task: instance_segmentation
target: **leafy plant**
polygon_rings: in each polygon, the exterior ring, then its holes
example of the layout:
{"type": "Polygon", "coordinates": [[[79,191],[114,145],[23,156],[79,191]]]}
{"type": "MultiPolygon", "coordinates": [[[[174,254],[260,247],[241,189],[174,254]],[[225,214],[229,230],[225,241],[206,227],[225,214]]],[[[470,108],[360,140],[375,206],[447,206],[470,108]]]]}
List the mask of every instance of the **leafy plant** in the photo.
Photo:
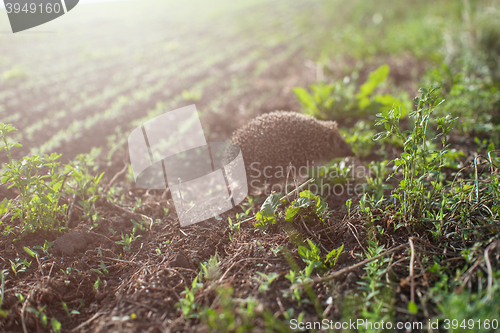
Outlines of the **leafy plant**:
{"type": "Polygon", "coordinates": [[[254,224],[256,228],[266,228],[270,225],[276,224],[276,218],[275,213],[277,209],[280,204],[280,194],[273,193],[268,196],[262,205],[258,213],[257,211],[256,218],[257,222],[254,224]]]}
{"type": "MultiPolygon", "coordinates": [[[[9,161],[6,165],[0,182],[9,184],[9,188],[16,187],[19,194],[19,200],[9,200],[7,206],[10,211],[11,221],[19,218],[21,233],[40,229],[60,231],[66,227],[67,214],[71,202],[68,198],[69,193],[81,199],[79,203],[84,209],[85,217],[91,217],[98,219],[94,204],[98,197],[98,184],[104,173],[96,176],[91,175],[89,169],[92,165],[93,161],[98,150],[94,150],[89,154],[78,155],[74,165],[66,165],[61,173],[59,160],[61,155],[55,154],[39,156],[35,155],[27,156],[19,160],[12,159],[12,148],[22,146],[18,143],[10,140],[9,134],[18,130],[11,125],[0,123],[0,137],[3,143],[0,147],[0,151],[5,150],[9,161]]],[[[1,206],[0,212],[5,209],[5,199],[1,206]]],[[[10,228],[3,232],[10,232],[10,228]]]]}
{"type": "Polygon", "coordinates": [[[102,151],[99,149],[93,148],[89,154],[79,154],[71,164],[65,166],[66,171],[71,178],[69,179],[70,187],[69,191],[74,197],[78,199],[78,203],[82,206],[84,212],[83,219],[90,218],[95,222],[100,219],[100,217],[95,207],[95,203],[100,196],[99,191],[99,183],[105,172],[94,176],[92,173],[96,168],[95,160],[102,151]]]}
{"type": "Polygon", "coordinates": [[[0,316],[5,317],[8,315],[8,311],[2,309],[2,304],[5,297],[5,278],[8,274],[8,270],[6,269],[4,269],[0,271],[0,277],[1,281],[0,288],[0,316]]]}
{"type": "MultiPolygon", "coordinates": [[[[320,258],[320,250],[317,245],[313,242],[307,238],[307,242],[309,246],[309,249],[303,246],[298,246],[298,254],[307,265],[306,270],[311,271],[316,268],[322,271],[326,271],[329,267],[333,267],[337,260],[343,249],[344,245],[337,249],[334,249],[327,254],[324,260],[320,258]]],[[[305,274],[308,276],[311,274],[305,274]]]]}
{"type": "Polygon", "coordinates": [[[54,332],[55,333],[60,333],[62,325],[61,324],[55,317],[51,318],[51,325],[54,332]]]}
{"type": "Polygon", "coordinates": [[[257,314],[258,301],[251,297],[247,297],[246,299],[240,299],[231,297],[233,293],[233,288],[229,286],[227,287],[221,287],[217,288],[217,297],[215,302],[220,305],[214,309],[214,307],[205,307],[202,313],[202,321],[207,324],[211,332],[230,332],[239,333],[250,332],[255,325],[253,321],[257,314]]]}
{"type": "Polygon", "coordinates": [[[198,318],[200,314],[196,311],[200,305],[200,303],[195,302],[195,295],[198,290],[203,287],[203,283],[198,283],[198,279],[203,278],[201,273],[195,277],[191,284],[191,288],[188,288],[188,286],[185,286],[185,290],[180,294],[184,294],[184,298],[181,298],[179,302],[175,304],[175,307],[180,308],[185,319],[186,318],[198,318]]]}
{"type": "Polygon", "coordinates": [[[371,125],[367,122],[360,120],[353,126],[346,129],[341,129],[340,132],[344,137],[346,142],[351,148],[354,154],[359,157],[366,157],[374,153],[382,153],[384,152],[376,142],[372,140],[375,130],[371,128],[371,125]]]}
{"type": "Polygon", "coordinates": [[[27,72],[24,68],[17,66],[16,66],[11,69],[3,72],[2,75],[2,79],[6,81],[16,79],[25,77],[28,73],[27,72]]]}
{"type": "MultiPolygon", "coordinates": [[[[393,317],[395,302],[391,286],[386,283],[383,278],[388,273],[388,269],[390,258],[384,257],[368,262],[365,266],[366,275],[362,279],[364,280],[357,283],[361,286],[362,293],[362,297],[350,294],[350,297],[354,297],[354,302],[362,307],[355,310],[360,312],[360,317],[371,322],[392,321],[393,317]]],[[[367,258],[373,258],[381,254],[384,250],[384,246],[372,241],[368,241],[369,245],[365,254],[367,258]]],[[[367,329],[367,332],[375,332],[381,330],[373,330],[367,329]]]]}
{"type": "Polygon", "coordinates": [[[390,184],[385,183],[385,180],[389,172],[387,168],[388,161],[384,160],[382,161],[373,161],[368,164],[369,176],[366,176],[366,183],[364,184],[364,188],[365,192],[369,193],[374,195],[374,199],[377,201],[381,200],[384,196],[384,191],[393,188],[390,184]]]}
{"type": "Polygon", "coordinates": [[[93,288],[94,292],[97,292],[99,288],[100,282],[100,277],[98,277],[96,281],[94,283],[93,288]]]}
{"type": "MultiPolygon", "coordinates": [[[[353,177],[353,165],[348,163],[345,158],[340,160],[334,160],[327,164],[327,165],[312,169],[309,173],[309,177],[315,179],[314,184],[320,187],[319,193],[314,192],[314,194],[322,194],[325,189],[329,191],[330,185],[334,185],[339,184],[345,185],[354,180],[353,177]]],[[[309,189],[313,188],[313,186],[310,186],[309,189]]]]}
{"type": "Polygon", "coordinates": [[[345,84],[341,81],[331,84],[326,84],[322,82],[311,86],[311,94],[306,89],[298,87],[293,89],[296,96],[300,102],[305,113],[311,116],[321,119],[347,119],[358,118],[373,114],[386,108],[395,107],[400,107],[404,116],[406,111],[406,107],[404,103],[390,94],[378,95],[373,95],[374,91],[381,83],[385,81],[389,73],[389,66],[384,64],[369,74],[367,81],[360,86],[359,91],[355,94],[355,89],[353,85],[345,84]]]}
{"type": "Polygon", "coordinates": [[[43,246],[37,245],[32,247],[35,249],[43,251],[43,253],[47,256],[51,256],[53,255],[49,253],[49,249],[52,247],[53,243],[54,242],[48,242],[46,239],[43,246]]]}
{"type": "Polygon", "coordinates": [[[445,156],[449,147],[448,140],[448,134],[451,130],[456,119],[449,116],[436,118],[437,129],[442,131],[436,135],[434,139],[441,137],[442,148],[438,150],[430,149],[431,140],[429,136],[431,116],[435,109],[445,101],[441,98],[433,96],[438,89],[431,86],[429,90],[420,88],[421,97],[416,97],[417,111],[410,113],[410,117],[415,122],[412,131],[401,131],[399,121],[402,110],[393,108],[376,115],[380,119],[375,125],[384,125],[386,131],[374,135],[374,140],[381,140],[394,134],[403,144],[404,153],[394,160],[395,170],[391,177],[401,170],[403,178],[399,183],[399,187],[393,191],[393,195],[401,204],[401,216],[406,221],[418,221],[437,195],[441,193],[442,188],[441,169],[444,165],[445,156]],[[431,187],[428,195],[427,186],[431,187]]]}
{"type": "Polygon", "coordinates": [[[15,186],[20,194],[19,205],[11,204],[9,205],[12,211],[12,215],[11,219],[19,218],[21,222],[21,232],[28,231],[33,231],[39,228],[44,229],[57,230],[62,226],[60,222],[61,218],[64,218],[67,204],[59,204],[63,193],[61,190],[65,177],[58,172],[59,163],[55,161],[61,156],[54,153],[50,155],[25,157],[21,160],[14,160],[11,158],[10,147],[3,131],[0,129],[0,134],[3,138],[5,144],[2,148],[6,149],[10,162],[6,164],[6,168],[1,179],[2,183],[11,183],[10,188],[15,186]],[[49,171],[44,175],[44,169],[49,171]]]}
{"type": "Polygon", "coordinates": [[[328,206],[324,200],[320,197],[315,195],[309,190],[305,190],[299,194],[299,198],[293,201],[290,205],[286,207],[285,221],[289,222],[293,222],[297,215],[303,216],[307,220],[314,218],[318,218],[320,221],[325,222],[325,220],[330,213],[328,210],[328,206]]]}
{"type": "Polygon", "coordinates": [[[211,256],[209,260],[205,263],[200,263],[201,271],[206,281],[207,280],[214,280],[218,278],[220,274],[219,266],[220,262],[220,258],[218,254],[216,253],[215,255],[211,256]]]}
{"type": "Polygon", "coordinates": [[[256,278],[260,283],[259,288],[259,292],[262,293],[266,293],[269,289],[270,286],[275,279],[279,277],[279,274],[275,272],[271,272],[270,274],[265,274],[261,272],[257,272],[258,276],[260,277],[256,278]]]}
{"type": "Polygon", "coordinates": [[[188,101],[198,101],[202,98],[203,94],[203,91],[201,90],[183,90],[181,94],[183,98],[184,99],[188,101]]]}
{"type": "Polygon", "coordinates": [[[140,235],[135,236],[135,228],[133,228],[133,230],[131,234],[126,234],[124,235],[122,231],[121,236],[122,240],[120,241],[115,241],[115,243],[119,245],[123,245],[125,251],[130,252],[131,250],[131,245],[133,241],[140,237],[143,237],[140,235]]]}
{"type": "Polygon", "coordinates": [[[17,276],[18,274],[24,272],[30,267],[32,262],[27,260],[26,258],[22,259],[17,256],[14,261],[13,263],[13,261],[9,259],[10,265],[11,263],[11,268],[17,278],[17,276]]]}
{"type": "Polygon", "coordinates": [[[69,319],[72,315],[76,315],[81,313],[80,312],[76,310],[72,309],[74,310],[69,311],[69,309],[67,305],[64,301],[62,301],[62,305],[69,319]]]}
{"type": "MultiPolygon", "coordinates": [[[[241,219],[240,221],[239,219],[237,223],[233,223],[233,222],[231,218],[232,217],[228,217],[228,221],[229,225],[231,231],[235,230],[236,232],[240,232],[241,219]]],[[[229,237],[231,241],[233,240],[231,232],[229,232],[229,237]]],[[[237,214],[236,218],[238,219],[240,216],[237,214]]]]}
{"type": "Polygon", "coordinates": [[[46,327],[48,322],[48,320],[47,316],[44,312],[46,305],[44,305],[38,310],[35,308],[31,307],[27,307],[26,310],[34,314],[35,314],[36,317],[40,319],[41,322],[43,327],[46,327]]]}

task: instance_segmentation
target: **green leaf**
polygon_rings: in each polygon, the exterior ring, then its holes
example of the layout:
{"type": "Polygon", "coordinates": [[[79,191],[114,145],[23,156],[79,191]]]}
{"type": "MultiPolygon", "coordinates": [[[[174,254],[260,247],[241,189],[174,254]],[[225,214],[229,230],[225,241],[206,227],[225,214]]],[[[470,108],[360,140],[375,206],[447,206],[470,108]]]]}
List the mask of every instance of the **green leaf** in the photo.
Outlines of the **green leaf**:
{"type": "Polygon", "coordinates": [[[307,241],[309,245],[311,250],[314,254],[318,254],[319,252],[319,250],[316,244],[309,239],[307,239],[307,241]]]}
{"type": "Polygon", "coordinates": [[[95,282],[93,287],[94,291],[97,291],[99,287],[100,280],[99,276],[98,278],[95,282]]]}
{"type": "Polygon", "coordinates": [[[411,301],[410,301],[408,305],[408,309],[412,314],[416,314],[418,313],[418,309],[416,303],[411,301]]]}
{"type": "Polygon", "coordinates": [[[66,303],[63,301],[62,300],[62,305],[66,313],[69,315],[69,310],[66,303]]]}
{"type": "Polygon", "coordinates": [[[9,203],[10,201],[6,198],[4,198],[0,204],[0,215],[1,215],[5,214],[8,210],[9,203]]]}
{"type": "Polygon", "coordinates": [[[41,312],[40,315],[40,317],[43,327],[46,327],[48,322],[47,315],[46,317],[45,313],[41,312]]]}
{"type": "Polygon", "coordinates": [[[279,200],[281,195],[274,193],[267,197],[261,208],[261,210],[266,216],[270,216],[274,215],[275,212],[280,204],[281,204],[279,200]]]}
{"type": "Polygon", "coordinates": [[[376,134],[375,134],[372,139],[374,141],[378,141],[383,139],[387,137],[388,136],[388,132],[380,132],[376,134]]]}
{"type": "Polygon", "coordinates": [[[260,210],[256,215],[257,222],[254,226],[258,228],[261,227],[266,227],[267,224],[274,224],[276,221],[275,212],[280,204],[279,200],[280,196],[275,193],[273,193],[267,197],[260,210]]]}
{"type": "Polygon", "coordinates": [[[258,213],[257,211],[256,218],[257,222],[253,225],[257,228],[262,229],[267,229],[268,225],[270,224],[274,224],[276,223],[276,219],[274,216],[268,217],[270,216],[265,216],[259,211],[258,213]]]}
{"type": "Polygon", "coordinates": [[[378,85],[385,81],[388,75],[390,70],[388,65],[382,65],[374,71],[370,73],[368,78],[366,82],[360,87],[360,92],[355,97],[361,100],[364,98],[369,96],[378,85]]]}
{"type": "Polygon", "coordinates": [[[318,196],[314,195],[310,190],[305,190],[300,193],[300,197],[303,197],[308,198],[312,200],[314,200],[318,199],[318,196]]]}
{"type": "Polygon", "coordinates": [[[103,273],[107,274],[109,273],[105,264],[101,259],[100,266],[100,268],[105,272],[103,273]]]}
{"type": "Polygon", "coordinates": [[[288,222],[293,222],[294,219],[298,212],[300,211],[301,207],[290,207],[286,209],[285,221],[288,222]]]}
{"type": "Polygon", "coordinates": [[[304,259],[308,259],[312,256],[310,255],[311,251],[310,250],[303,246],[299,246],[298,248],[298,252],[299,256],[303,258],[304,259]]]}
{"type": "Polygon", "coordinates": [[[52,329],[53,329],[55,333],[57,333],[61,332],[61,324],[56,318],[52,318],[51,321],[52,329]]]}
{"type": "Polygon", "coordinates": [[[333,259],[333,263],[336,263],[337,260],[343,250],[344,246],[344,244],[342,244],[340,248],[334,249],[328,253],[325,259],[325,262],[329,262],[332,257],[334,257],[333,259]]]}
{"type": "Polygon", "coordinates": [[[62,179],[61,181],[60,181],[53,185],[52,189],[54,192],[58,192],[61,187],[62,187],[63,181],[62,179]]]}
{"type": "Polygon", "coordinates": [[[24,251],[30,255],[30,256],[34,257],[38,257],[38,254],[32,250],[27,247],[23,247],[24,251]]]}
{"type": "Polygon", "coordinates": [[[32,307],[28,307],[27,306],[26,311],[36,314],[34,315],[38,315],[39,311],[36,309],[32,307]]]}
{"type": "Polygon", "coordinates": [[[299,87],[295,87],[297,88],[293,88],[293,91],[305,109],[314,108],[315,106],[313,97],[308,93],[308,91],[303,88],[299,87]]]}

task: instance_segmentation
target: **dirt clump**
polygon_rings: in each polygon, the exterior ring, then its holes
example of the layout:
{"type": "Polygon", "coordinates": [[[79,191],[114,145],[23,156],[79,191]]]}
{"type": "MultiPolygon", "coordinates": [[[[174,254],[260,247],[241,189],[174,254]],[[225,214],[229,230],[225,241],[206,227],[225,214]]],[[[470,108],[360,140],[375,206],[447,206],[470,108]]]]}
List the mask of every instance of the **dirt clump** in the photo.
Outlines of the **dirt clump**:
{"type": "Polygon", "coordinates": [[[88,232],[80,231],[71,231],[61,236],[54,241],[53,247],[56,252],[66,256],[70,256],[76,253],[82,252],[90,248],[94,244],[98,241],[102,243],[108,243],[109,246],[114,243],[106,237],[100,234],[88,232]]]}

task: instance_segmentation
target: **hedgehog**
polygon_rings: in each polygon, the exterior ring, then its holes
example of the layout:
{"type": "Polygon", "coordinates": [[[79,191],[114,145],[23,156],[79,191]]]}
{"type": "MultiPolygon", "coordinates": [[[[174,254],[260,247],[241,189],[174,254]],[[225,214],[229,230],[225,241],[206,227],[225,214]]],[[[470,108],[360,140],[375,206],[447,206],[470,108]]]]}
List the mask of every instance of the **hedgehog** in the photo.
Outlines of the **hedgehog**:
{"type": "Polygon", "coordinates": [[[300,178],[307,177],[307,168],[318,166],[323,162],[327,162],[335,158],[346,157],[354,155],[350,147],[339,132],[337,123],[333,121],[320,121],[312,117],[295,112],[281,111],[276,111],[259,116],[233,133],[231,141],[241,149],[248,181],[250,189],[262,188],[268,185],[280,183],[286,180],[291,165],[292,167],[290,177],[300,178]]]}

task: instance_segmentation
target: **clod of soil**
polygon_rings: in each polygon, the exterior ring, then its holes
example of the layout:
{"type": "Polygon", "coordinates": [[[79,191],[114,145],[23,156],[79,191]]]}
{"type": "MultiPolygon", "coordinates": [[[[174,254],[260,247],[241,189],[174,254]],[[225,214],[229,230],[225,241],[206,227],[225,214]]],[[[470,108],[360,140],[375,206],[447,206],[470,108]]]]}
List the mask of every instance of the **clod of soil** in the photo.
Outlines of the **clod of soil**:
{"type": "Polygon", "coordinates": [[[76,253],[83,252],[88,249],[97,241],[111,242],[110,240],[101,235],[92,233],[77,231],[71,231],[61,236],[54,241],[53,247],[56,252],[65,255],[70,256],[76,253]]]}
{"type": "Polygon", "coordinates": [[[178,267],[182,268],[193,269],[195,268],[193,264],[191,262],[183,253],[179,252],[176,256],[174,260],[170,262],[170,266],[173,267],[178,267]]]}

